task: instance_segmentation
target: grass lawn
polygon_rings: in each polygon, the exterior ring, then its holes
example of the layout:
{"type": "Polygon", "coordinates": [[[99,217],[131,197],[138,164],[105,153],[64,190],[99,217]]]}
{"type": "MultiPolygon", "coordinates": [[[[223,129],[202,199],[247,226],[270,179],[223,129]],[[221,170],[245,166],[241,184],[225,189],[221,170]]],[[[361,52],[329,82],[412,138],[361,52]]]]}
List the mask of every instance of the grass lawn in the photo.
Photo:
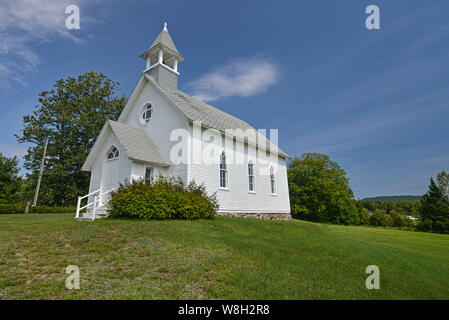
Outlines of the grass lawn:
{"type": "Polygon", "coordinates": [[[105,219],[93,222],[76,222],[72,214],[0,215],[0,299],[449,299],[449,235],[430,234],[375,228],[326,225],[301,221],[264,221],[253,219],[217,217],[211,220],[195,221],[125,221],[105,219]],[[81,290],[68,290],[65,286],[65,268],[69,265],[76,265],[80,268],[81,290]],[[365,286],[365,267],[376,264],[380,269],[380,290],[367,290],[365,286]]]}

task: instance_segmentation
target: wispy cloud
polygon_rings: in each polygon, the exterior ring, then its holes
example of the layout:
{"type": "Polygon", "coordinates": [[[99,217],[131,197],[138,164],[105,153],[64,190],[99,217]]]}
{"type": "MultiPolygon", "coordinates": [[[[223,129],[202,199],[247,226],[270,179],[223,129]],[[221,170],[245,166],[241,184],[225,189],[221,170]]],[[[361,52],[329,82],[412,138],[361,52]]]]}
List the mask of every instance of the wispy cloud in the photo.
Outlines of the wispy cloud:
{"type": "Polygon", "coordinates": [[[29,72],[35,72],[40,62],[40,58],[33,48],[39,43],[61,39],[66,39],[78,43],[82,43],[83,39],[75,35],[75,33],[65,28],[65,21],[67,17],[65,10],[68,5],[76,4],[80,7],[82,23],[90,23],[94,21],[83,14],[83,8],[100,3],[100,0],[79,0],[75,1],[71,0],[47,0],[43,1],[27,0],[0,0],[0,88],[9,89],[15,82],[26,86],[26,77],[29,72]]]}
{"type": "Polygon", "coordinates": [[[277,66],[268,59],[257,57],[242,59],[235,59],[230,61],[223,66],[207,73],[197,80],[191,82],[189,85],[192,89],[194,96],[206,101],[214,101],[224,97],[237,96],[247,97],[256,95],[264,91],[270,86],[276,83],[279,78],[280,72],[277,66]]]}

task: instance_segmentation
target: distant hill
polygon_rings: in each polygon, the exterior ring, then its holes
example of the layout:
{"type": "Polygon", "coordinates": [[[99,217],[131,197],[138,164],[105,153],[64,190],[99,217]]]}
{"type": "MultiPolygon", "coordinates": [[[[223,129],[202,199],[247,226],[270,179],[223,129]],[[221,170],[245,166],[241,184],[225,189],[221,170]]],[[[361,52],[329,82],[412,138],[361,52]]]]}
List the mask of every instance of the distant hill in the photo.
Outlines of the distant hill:
{"type": "Polygon", "coordinates": [[[412,195],[402,195],[398,196],[384,196],[370,197],[361,199],[361,201],[368,201],[373,202],[388,201],[407,200],[412,200],[416,201],[421,200],[422,196],[412,195]]]}

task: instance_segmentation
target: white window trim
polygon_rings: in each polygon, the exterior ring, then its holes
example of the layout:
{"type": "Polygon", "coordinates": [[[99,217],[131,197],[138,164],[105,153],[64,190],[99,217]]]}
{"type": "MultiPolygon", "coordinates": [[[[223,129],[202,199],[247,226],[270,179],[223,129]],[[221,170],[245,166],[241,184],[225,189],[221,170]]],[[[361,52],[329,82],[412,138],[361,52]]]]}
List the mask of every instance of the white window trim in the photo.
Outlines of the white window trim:
{"type": "Polygon", "coordinates": [[[256,189],[255,172],[255,166],[253,161],[251,160],[249,160],[246,167],[247,174],[248,180],[247,179],[248,187],[248,193],[254,194],[256,193],[256,189]],[[250,190],[249,177],[250,177],[249,172],[249,164],[252,164],[252,168],[253,186],[253,190],[250,190]]]}
{"type": "Polygon", "coordinates": [[[106,153],[106,162],[117,160],[120,158],[121,152],[119,148],[118,148],[114,145],[112,145],[108,150],[106,153]],[[111,153],[114,148],[117,149],[117,150],[119,154],[117,157],[114,157],[110,159],[108,159],[109,154],[111,153]]]}
{"type": "Polygon", "coordinates": [[[219,190],[226,191],[230,191],[230,181],[229,166],[226,160],[227,160],[227,157],[226,152],[223,151],[221,154],[220,152],[219,167],[218,165],[219,172],[219,176],[218,174],[219,180],[218,182],[219,186],[219,190]],[[226,170],[226,187],[222,187],[221,184],[221,157],[223,153],[224,152],[225,156],[225,161],[226,167],[225,172],[226,170]]]}
{"type": "Polygon", "coordinates": [[[154,110],[155,112],[154,104],[151,102],[148,101],[144,103],[142,109],[141,107],[141,111],[139,114],[140,123],[143,125],[149,125],[154,117],[154,110]],[[152,111],[150,119],[147,122],[144,118],[143,120],[143,113],[146,112],[146,108],[150,105],[151,105],[152,111]]]}

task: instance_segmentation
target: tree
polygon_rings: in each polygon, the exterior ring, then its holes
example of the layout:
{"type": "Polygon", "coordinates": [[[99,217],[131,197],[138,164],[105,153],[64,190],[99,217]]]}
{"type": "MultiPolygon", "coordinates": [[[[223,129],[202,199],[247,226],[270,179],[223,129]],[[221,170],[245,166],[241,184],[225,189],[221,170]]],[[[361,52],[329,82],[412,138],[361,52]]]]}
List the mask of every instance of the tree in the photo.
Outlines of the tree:
{"type": "Polygon", "coordinates": [[[15,196],[20,189],[21,179],[18,175],[20,170],[19,166],[19,162],[16,156],[9,158],[4,156],[0,152],[0,203],[8,203],[13,202],[17,199],[15,196]]]}
{"type": "Polygon", "coordinates": [[[32,172],[28,175],[29,185],[35,184],[37,177],[42,156],[45,138],[49,138],[45,168],[39,198],[39,202],[51,205],[74,205],[77,195],[87,193],[89,182],[89,175],[81,171],[81,167],[89,151],[107,119],[117,119],[126,102],[125,96],[117,97],[115,93],[119,84],[101,73],[91,71],[76,77],[57,80],[52,89],[39,94],[38,104],[32,115],[23,116],[23,128],[20,134],[16,135],[17,140],[22,143],[26,142],[32,144],[27,150],[24,166],[32,172]]]}
{"type": "Polygon", "coordinates": [[[295,157],[288,163],[288,177],[290,193],[291,208],[294,216],[322,222],[328,222],[340,224],[357,224],[361,222],[361,209],[357,209],[352,190],[349,185],[349,180],[346,176],[346,172],[335,162],[331,161],[327,155],[315,153],[305,153],[299,157],[295,157]]]}
{"type": "Polygon", "coordinates": [[[423,197],[421,201],[421,206],[419,210],[420,215],[420,219],[418,227],[420,230],[427,231],[443,233],[449,233],[449,200],[444,196],[443,192],[439,186],[438,187],[431,177],[429,188],[427,193],[423,197]]]}
{"type": "Polygon", "coordinates": [[[448,173],[444,170],[437,174],[437,176],[438,186],[445,197],[449,199],[449,173],[448,173]]]}

